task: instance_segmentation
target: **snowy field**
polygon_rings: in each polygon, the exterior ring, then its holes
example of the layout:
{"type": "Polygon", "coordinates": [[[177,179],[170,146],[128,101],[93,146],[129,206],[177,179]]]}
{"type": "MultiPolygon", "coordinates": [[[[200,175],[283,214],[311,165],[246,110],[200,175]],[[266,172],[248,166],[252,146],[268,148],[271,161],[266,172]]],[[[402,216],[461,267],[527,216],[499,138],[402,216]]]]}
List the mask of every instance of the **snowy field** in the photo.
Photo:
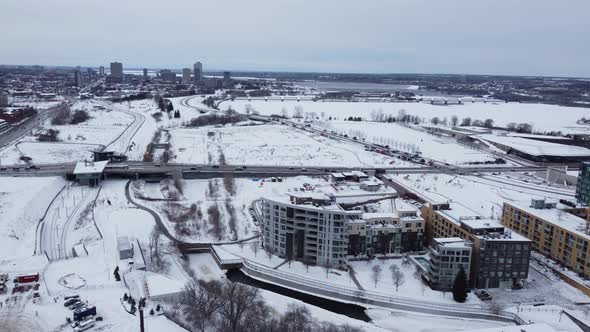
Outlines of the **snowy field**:
{"type": "Polygon", "coordinates": [[[586,108],[568,107],[540,104],[500,103],[467,103],[463,105],[454,105],[444,106],[425,103],[367,103],[292,101],[254,101],[240,100],[223,102],[220,108],[225,109],[228,105],[240,112],[245,112],[245,106],[249,104],[263,115],[280,114],[283,108],[292,116],[295,105],[302,105],[304,113],[315,113],[319,118],[323,114],[325,118],[331,117],[341,120],[350,116],[359,116],[369,120],[372,111],[382,110],[384,114],[396,116],[402,108],[408,114],[428,119],[435,117],[451,119],[454,114],[460,119],[467,117],[474,119],[483,120],[490,118],[494,120],[496,126],[503,126],[510,122],[523,123],[531,123],[534,130],[545,131],[560,130],[565,133],[590,133],[590,126],[579,125],[575,122],[583,117],[590,118],[590,109],[586,108]]]}
{"type": "Polygon", "coordinates": [[[65,183],[63,179],[56,177],[23,178],[5,177],[0,177],[0,244],[1,258],[6,259],[18,256],[18,257],[33,255],[35,244],[36,227],[38,222],[43,216],[53,197],[58,193],[65,183]]]}
{"type": "Polygon", "coordinates": [[[379,166],[409,166],[412,165],[391,157],[364,150],[360,145],[334,140],[323,136],[301,131],[284,125],[255,125],[253,126],[228,126],[220,128],[209,127],[171,130],[173,147],[176,155],[176,162],[189,163],[218,164],[222,153],[227,164],[310,166],[346,166],[350,167],[379,166]]]}
{"type": "Polygon", "coordinates": [[[329,121],[324,123],[332,130],[354,136],[354,133],[362,133],[367,141],[380,143],[381,145],[387,144],[392,148],[398,150],[407,151],[408,145],[415,145],[422,154],[422,156],[446,163],[453,164],[463,164],[469,162],[479,162],[494,161],[494,157],[483,152],[465,145],[459,145],[455,139],[434,136],[418,128],[407,127],[393,123],[360,122],[340,121],[329,121]]]}
{"type": "Polygon", "coordinates": [[[187,225],[191,230],[191,236],[181,236],[182,240],[200,242],[214,242],[231,239],[240,239],[254,235],[258,228],[254,223],[248,210],[253,202],[263,196],[281,196],[288,192],[299,188],[304,183],[308,183],[312,186],[330,188],[329,183],[319,178],[301,177],[284,178],[282,182],[272,182],[267,179],[251,179],[237,178],[233,180],[233,194],[229,193],[222,178],[209,179],[183,180],[183,192],[177,201],[166,201],[171,191],[177,191],[167,180],[160,183],[154,183],[134,182],[133,189],[136,199],[139,203],[156,209],[171,231],[175,235],[175,223],[169,217],[188,213],[192,217],[187,225]],[[220,211],[220,228],[216,229],[209,215],[209,209],[215,207],[220,211]],[[195,204],[195,211],[191,214],[190,207],[195,204]]]}
{"type": "MultiPolygon", "coordinates": [[[[42,129],[53,129],[59,131],[58,138],[60,142],[39,142],[35,136],[26,136],[21,140],[0,150],[0,158],[4,164],[24,164],[20,159],[21,153],[26,156],[32,158],[33,163],[41,164],[46,163],[54,163],[73,162],[92,158],[90,151],[105,146],[117,138],[133,120],[133,117],[125,113],[109,110],[97,109],[95,101],[79,101],[71,107],[72,111],[79,110],[86,110],[91,117],[88,121],[74,125],[51,125],[49,120],[42,125],[42,129]]],[[[32,134],[37,134],[39,130],[34,130],[32,134]]]]}
{"type": "Polygon", "coordinates": [[[501,219],[503,201],[528,201],[533,198],[573,199],[574,192],[571,190],[539,184],[527,183],[518,181],[511,181],[505,177],[518,177],[520,174],[499,176],[492,175],[478,176],[459,176],[440,174],[419,174],[415,175],[388,175],[394,180],[420,193],[427,198],[435,202],[455,202],[462,205],[480,215],[494,219],[501,219]]]}

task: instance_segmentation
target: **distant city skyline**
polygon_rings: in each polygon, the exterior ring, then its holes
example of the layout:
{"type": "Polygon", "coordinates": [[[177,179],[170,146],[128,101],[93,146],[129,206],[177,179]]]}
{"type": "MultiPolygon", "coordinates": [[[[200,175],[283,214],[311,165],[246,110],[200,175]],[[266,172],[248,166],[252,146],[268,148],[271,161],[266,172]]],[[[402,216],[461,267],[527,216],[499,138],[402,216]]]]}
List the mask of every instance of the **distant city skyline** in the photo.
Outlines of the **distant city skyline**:
{"type": "Polygon", "coordinates": [[[590,62],[586,61],[590,50],[588,41],[590,2],[583,0],[571,0],[565,3],[546,0],[509,2],[458,0],[439,2],[423,0],[379,0],[368,2],[325,0],[320,2],[259,0],[254,3],[229,0],[222,3],[179,0],[166,8],[159,2],[132,0],[121,2],[110,0],[94,3],[66,0],[47,2],[35,0],[5,0],[2,5],[3,17],[0,28],[13,32],[0,35],[3,51],[0,55],[0,63],[9,65],[86,66],[96,67],[120,60],[128,68],[191,68],[196,60],[201,61],[205,71],[286,71],[301,72],[469,74],[550,76],[590,77],[590,62]],[[195,12],[218,14],[193,16],[195,12]],[[72,17],[83,17],[83,23],[72,17]]]}

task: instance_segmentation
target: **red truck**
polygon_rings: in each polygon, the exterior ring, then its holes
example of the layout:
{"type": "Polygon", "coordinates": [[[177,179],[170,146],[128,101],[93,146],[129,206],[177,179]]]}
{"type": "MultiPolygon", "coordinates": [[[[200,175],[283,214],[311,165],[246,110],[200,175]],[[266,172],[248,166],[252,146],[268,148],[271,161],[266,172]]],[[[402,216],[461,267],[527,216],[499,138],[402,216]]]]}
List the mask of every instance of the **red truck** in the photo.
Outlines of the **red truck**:
{"type": "Polygon", "coordinates": [[[25,283],[38,282],[39,280],[39,273],[35,274],[18,276],[14,281],[18,283],[25,283]]]}

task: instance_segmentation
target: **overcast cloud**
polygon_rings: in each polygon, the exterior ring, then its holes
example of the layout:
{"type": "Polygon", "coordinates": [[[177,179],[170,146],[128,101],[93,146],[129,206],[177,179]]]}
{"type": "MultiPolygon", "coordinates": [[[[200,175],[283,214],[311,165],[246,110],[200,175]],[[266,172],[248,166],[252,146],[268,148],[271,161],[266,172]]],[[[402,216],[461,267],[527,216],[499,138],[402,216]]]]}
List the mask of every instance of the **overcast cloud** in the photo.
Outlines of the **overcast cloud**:
{"type": "Polygon", "coordinates": [[[401,73],[454,73],[577,76],[590,77],[590,0],[367,0],[359,1],[337,0],[215,0],[173,0],[163,1],[141,0],[0,0],[0,64],[31,64],[99,66],[114,60],[122,61],[126,67],[182,68],[200,59],[205,69],[401,73]]]}

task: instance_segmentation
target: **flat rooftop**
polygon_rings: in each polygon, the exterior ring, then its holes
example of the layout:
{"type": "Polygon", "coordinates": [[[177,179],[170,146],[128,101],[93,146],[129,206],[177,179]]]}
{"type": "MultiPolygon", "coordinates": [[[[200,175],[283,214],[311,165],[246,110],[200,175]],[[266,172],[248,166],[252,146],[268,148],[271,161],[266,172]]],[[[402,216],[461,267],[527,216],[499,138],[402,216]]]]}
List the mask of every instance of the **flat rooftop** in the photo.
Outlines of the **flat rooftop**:
{"type": "Polygon", "coordinates": [[[99,174],[103,172],[108,162],[109,161],[90,162],[84,161],[82,162],[78,162],[75,167],[73,174],[99,174]]]}
{"type": "Polygon", "coordinates": [[[439,245],[445,247],[452,247],[456,248],[465,247],[471,247],[471,242],[463,239],[459,237],[452,237],[448,238],[434,238],[433,240],[439,245]]]}
{"type": "MultiPolygon", "coordinates": [[[[289,196],[276,196],[272,197],[264,197],[264,199],[272,201],[279,203],[286,204],[303,208],[321,211],[325,211],[354,212],[352,211],[346,211],[339,205],[335,203],[324,205],[319,205],[317,206],[309,203],[303,204],[296,204],[292,203],[289,196]]],[[[355,211],[360,215],[363,211],[355,211]]]]}
{"type": "Polygon", "coordinates": [[[546,156],[569,157],[590,157],[590,149],[582,147],[552,143],[511,136],[501,136],[489,134],[487,135],[479,135],[480,138],[493,143],[497,143],[525,153],[532,156],[546,156]]]}
{"type": "Polygon", "coordinates": [[[530,207],[530,201],[517,201],[515,202],[506,202],[509,204],[528,213],[555,225],[568,230],[589,240],[590,240],[590,235],[586,234],[584,231],[586,227],[586,220],[562,210],[558,208],[544,209],[537,209],[530,207]]]}

